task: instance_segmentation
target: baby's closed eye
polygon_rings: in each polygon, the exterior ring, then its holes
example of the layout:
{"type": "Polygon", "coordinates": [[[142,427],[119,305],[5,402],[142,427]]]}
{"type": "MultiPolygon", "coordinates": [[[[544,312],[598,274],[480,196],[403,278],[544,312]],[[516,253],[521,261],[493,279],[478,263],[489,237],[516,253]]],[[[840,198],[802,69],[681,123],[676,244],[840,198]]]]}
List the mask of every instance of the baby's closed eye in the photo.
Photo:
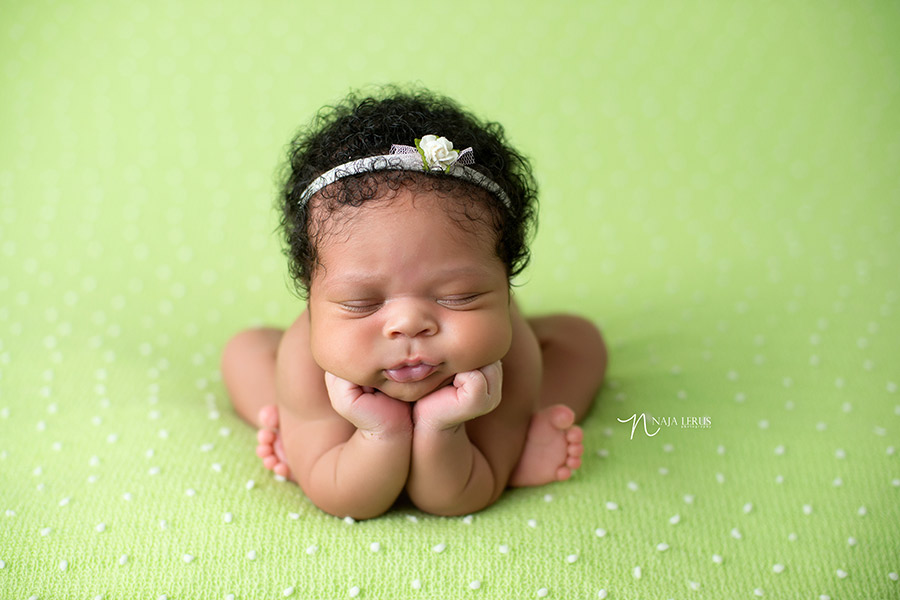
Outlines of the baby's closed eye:
{"type": "Polygon", "coordinates": [[[462,294],[445,296],[437,298],[436,302],[439,304],[448,308],[458,308],[469,307],[484,295],[480,293],[475,293],[473,294],[462,294]]]}
{"type": "Polygon", "coordinates": [[[346,312],[358,315],[372,313],[378,310],[383,304],[381,300],[367,299],[365,300],[360,300],[344,301],[337,303],[340,308],[346,312]]]}
{"type": "MultiPolygon", "coordinates": [[[[363,299],[341,300],[334,303],[340,310],[354,316],[366,316],[377,312],[392,300],[373,297],[363,299]]],[[[456,310],[465,310],[477,308],[486,294],[480,293],[467,293],[443,295],[434,297],[433,301],[441,307],[456,310]]]]}

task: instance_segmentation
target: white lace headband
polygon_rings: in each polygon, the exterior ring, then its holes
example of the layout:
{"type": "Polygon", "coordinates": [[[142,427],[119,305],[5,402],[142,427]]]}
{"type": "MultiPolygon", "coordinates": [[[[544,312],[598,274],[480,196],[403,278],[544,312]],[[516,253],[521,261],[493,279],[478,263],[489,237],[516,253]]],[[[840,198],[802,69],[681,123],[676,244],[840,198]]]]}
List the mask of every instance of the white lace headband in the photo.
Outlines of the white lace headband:
{"type": "Polygon", "coordinates": [[[370,156],[339,165],[322,174],[307,186],[301,195],[299,205],[304,205],[312,196],[323,188],[345,177],[384,170],[400,170],[424,172],[441,171],[447,174],[470,182],[496,195],[507,208],[511,208],[510,200],[504,191],[491,179],[466,165],[474,164],[472,147],[459,151],[453,149],[453,144],[447,138],[427,135],[415,140],[415,146],[392,145],[389,155],[370,156]]]}

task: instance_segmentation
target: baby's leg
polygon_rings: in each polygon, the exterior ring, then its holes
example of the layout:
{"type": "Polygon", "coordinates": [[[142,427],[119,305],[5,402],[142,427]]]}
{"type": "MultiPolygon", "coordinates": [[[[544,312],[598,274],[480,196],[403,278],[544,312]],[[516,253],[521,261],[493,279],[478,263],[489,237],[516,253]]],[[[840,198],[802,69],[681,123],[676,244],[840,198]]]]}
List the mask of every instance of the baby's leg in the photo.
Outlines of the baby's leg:
{"type": "Polygon", "coordinates": [[[568,315],[554,315],[528,319],[537,339],[541,352],[543,371],[540,409],[563,403],[574,411],[576,422],[580,422],[590,409],[604,377],[608,361],[607,350],[600,332],[593,323],[580,317],[568,315]]]}
{"type": "Polygon", "coordinates": [[[277,350],[284,332],[278,329],[264,328],[247,330],[236,335],[227,343],[223,352],[221,368],[224,380],[236,412],[246,421],[259,429],[257,452],[265,467],[287,478],[290,473],[285,462],[283,448],[278,430],[279,424],[275,383],[277,350]]]}
{"type": "Polygon", "coordinates": [[[282,330],[267,328],[245,330],[235,336],[227,343],[222,355],[221,368],[224,382],[229,393],[233,407],[244,420],[256,427],[261,427],[260,412],[264,407],[276,405],[276,361],[278,346],[283,334],[282,330]]]}
{"type": "Polygon", "coordinates": [[[540,349],[543,373],[539,406],[530,423],[523,452],[509,482],[513,486],[530,486],[568,479],[581,462],[583,432],[574,424],[587,414],[603,379],[607,362],[606,348],[599,331],[591,322],[574,316],[557,315],[528,320],[540,349]]]}

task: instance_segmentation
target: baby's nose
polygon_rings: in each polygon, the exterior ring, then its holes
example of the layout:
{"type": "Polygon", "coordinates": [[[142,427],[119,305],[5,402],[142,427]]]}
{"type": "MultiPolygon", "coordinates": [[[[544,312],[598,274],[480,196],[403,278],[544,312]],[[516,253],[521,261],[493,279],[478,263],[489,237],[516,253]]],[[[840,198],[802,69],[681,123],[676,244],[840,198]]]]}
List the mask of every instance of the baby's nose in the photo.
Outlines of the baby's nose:
{"type": "Polygon", "coordinates": [[[384,333],[387,338],[432,336],[438,332],[438,324],[432,313],[422,302],[410,300],[411,301],[395,301],[388,312],[384,327],[384,333]]]}

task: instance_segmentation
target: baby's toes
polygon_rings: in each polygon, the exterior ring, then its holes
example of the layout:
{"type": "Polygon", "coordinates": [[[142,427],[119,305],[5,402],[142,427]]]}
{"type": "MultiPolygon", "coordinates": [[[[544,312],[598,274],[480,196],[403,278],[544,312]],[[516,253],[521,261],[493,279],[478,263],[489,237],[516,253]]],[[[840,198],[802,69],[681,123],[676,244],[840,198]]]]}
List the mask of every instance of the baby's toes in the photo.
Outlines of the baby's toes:
{"type": "Polygon", "coordinates": [[[584,452],[584,448],[582,444],[570,444],[567,448],[567,454],[568,458],[573,458],[580,459],[584,452]]]}
{"type": "Polygon", "coordinates": [[[566,435],[567,442],[571,445],[581,445],[583,440],[583,430],[577,426],[573,426],[567,430],[566,435]]]}
{"type": "Polygon", "coordinates": [[[551,424],[556,428],[562,430],[567,430],[571,431],[576,430],[580,431],[580,428],[574,426],[575,416],[574,411],[570,408],[564,405],[555,405],[546,409],[551,424]]]}
{"type": "Polygon", "coordinates": [[[571,478],[573,470],[567,466],[562,466],[557,469],[556,476],[557,481],[565,481],[571,478]]]}
{"type": "Polygon", "coordinates": [[[258,414],[258,420],[262,428],[273,430],[279,428],[279,415],[277,406],[273,405],[266,405],[261,408],[258,414]]]}
{"type": "Polygon", "coordinates": [[[567,449],[567,453],[570,458],[577,458],[581,457],[584,451],[583,440],[583,433],[581,429],[576,426],[566,432],[567,449]]]}
{"type": "Polygon", "coordinates": [[[256,455],[260,458],[266,459],[268,457],[275,455],[274,443],[274,439],[268,439],[268,436],[263,436],[262,433],[272,433],[267,431],[260,431],[258,438],[258,443],[256,449],[256,455]]]}
{"type": "Polygon", "coordinates": [[[273,444],[258,444],[256,448],[256,455],[264,461],[270,457],[278,459],[277,454],[273,444]]]}
{"type": "Polygon", "coordinates": [[[566,466],[573,470],[578,469],[581,465],[581,457],[584,453],[583,438],[583,432],[580,427],[574,426],[566,432],[567,450],[566,466]]]}

